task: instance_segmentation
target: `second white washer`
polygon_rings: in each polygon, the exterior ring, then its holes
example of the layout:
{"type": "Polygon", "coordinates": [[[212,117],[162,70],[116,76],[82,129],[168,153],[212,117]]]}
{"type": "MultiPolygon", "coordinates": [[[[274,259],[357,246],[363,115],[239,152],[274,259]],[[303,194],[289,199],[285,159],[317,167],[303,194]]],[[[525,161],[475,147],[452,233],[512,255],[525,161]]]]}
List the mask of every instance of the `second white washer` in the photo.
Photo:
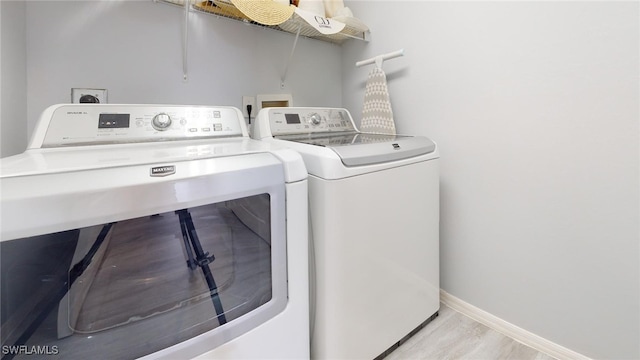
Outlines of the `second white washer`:
{"type": "Polygon", "coordinates": [[[359,132],[347,110],[328,108],[266,108],[258,114],[251,137],[264,141],[277,142],[295,150],[302,155],[309,174],[309,212],[314,265],[312,271],[312,359],[372,359],[393,350],[398,343],[437,315],[439,307],[439,154],[435,142],[423,137],[369,134],[359,132]]]}

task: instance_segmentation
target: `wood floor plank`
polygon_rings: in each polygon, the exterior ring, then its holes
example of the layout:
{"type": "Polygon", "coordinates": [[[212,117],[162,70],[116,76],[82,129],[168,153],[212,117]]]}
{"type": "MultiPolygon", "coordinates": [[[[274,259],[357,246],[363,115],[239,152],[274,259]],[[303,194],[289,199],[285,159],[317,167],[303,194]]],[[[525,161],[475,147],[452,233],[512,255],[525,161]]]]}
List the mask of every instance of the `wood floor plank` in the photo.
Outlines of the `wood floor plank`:
{"type": "Polygon", "coordinates": [[[523,360],[552,360],[554,359],[495,331],[453,310],[442,303],[439,316],[385,358],[385,360],[440,360],[457,359],[480,360],[512,359],[523,360]]]}

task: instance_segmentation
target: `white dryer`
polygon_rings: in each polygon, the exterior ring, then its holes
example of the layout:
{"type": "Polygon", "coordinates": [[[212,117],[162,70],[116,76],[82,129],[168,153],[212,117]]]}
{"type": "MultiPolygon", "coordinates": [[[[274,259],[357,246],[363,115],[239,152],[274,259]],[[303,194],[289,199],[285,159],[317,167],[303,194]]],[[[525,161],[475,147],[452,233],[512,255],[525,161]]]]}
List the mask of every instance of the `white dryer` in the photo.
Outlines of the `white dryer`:
{"type": "Polygon", "coordinates": [[[347,109],[328,108],[266,108],[258,114],[252,133],[253,138],[290,147],[302,155],[309,173],[309,194],[312,263],[311,299],[312,309],[312,359],[372,359],[392,351],[405,339],[437,315],[439,308],[439,154],[435,143],[426,137],[418,137],[359,133],[347,109]]]}
{"type": "Polygon", "coordinates": [[[35,355],[56,355],[63,359],[124,358],[182,359],[193,358],[254,358],[300,359],[309,358],[308,283],[307,173],[301,157],[293,151],[250,139],[240,110],[227,107],[156,105],[72,104],[51,106],[42,115],[26,152],[0,160],[1,210],[0,248],[1,332],[3,359],[26,358],[35,355]]]}

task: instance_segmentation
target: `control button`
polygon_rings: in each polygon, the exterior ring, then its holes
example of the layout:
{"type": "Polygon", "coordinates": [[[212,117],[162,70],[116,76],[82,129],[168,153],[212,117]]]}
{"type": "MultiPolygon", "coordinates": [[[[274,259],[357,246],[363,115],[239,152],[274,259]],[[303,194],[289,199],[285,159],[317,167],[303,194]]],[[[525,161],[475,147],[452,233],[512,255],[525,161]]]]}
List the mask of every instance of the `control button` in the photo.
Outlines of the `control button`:
{"type": "Polygon", "coordinates": [[[319,125],[321,122],[321,117],[320,115],[316,113],[313,113],[309,115],[309,122],[313,125],[319,125]]]}
{"type": "Polygon", "coordinates": [[[159,131],[163,131],[167,129],[171,125],[172,121],[171,117],[168,114],[164,113],[159,113],[154,116],[151,123],[153,128],[159,131]]]}
{"type": "Polygon", "coordinates": [[[210,132],[211,130],[211,128],[202,128],[202,131],[205,132],[210,132]]]}
{"type": "Polygon", "coordinates": [[[196,128],[189,128],[189,132],[197,132],[198,129],[196,128]]]}
{"type": "Polygon", "coordinates": [[[213,111],[214,118],[221,118],[221,112],[219,111],[213,111]]]}

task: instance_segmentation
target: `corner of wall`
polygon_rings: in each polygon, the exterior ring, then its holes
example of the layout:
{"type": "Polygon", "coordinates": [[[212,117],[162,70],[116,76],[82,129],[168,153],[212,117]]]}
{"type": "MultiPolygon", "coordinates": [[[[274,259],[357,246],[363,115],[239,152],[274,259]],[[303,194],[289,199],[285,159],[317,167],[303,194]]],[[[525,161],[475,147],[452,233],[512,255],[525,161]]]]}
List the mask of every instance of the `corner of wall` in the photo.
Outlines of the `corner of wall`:
{"type": "Polygon", "coordinates": [[[0,158],[20,153],[25,149],[27,144],[26,105],[26,2],[20,1],[0,1],[0,32],[1,36],[0,43],[0,158]]]}

